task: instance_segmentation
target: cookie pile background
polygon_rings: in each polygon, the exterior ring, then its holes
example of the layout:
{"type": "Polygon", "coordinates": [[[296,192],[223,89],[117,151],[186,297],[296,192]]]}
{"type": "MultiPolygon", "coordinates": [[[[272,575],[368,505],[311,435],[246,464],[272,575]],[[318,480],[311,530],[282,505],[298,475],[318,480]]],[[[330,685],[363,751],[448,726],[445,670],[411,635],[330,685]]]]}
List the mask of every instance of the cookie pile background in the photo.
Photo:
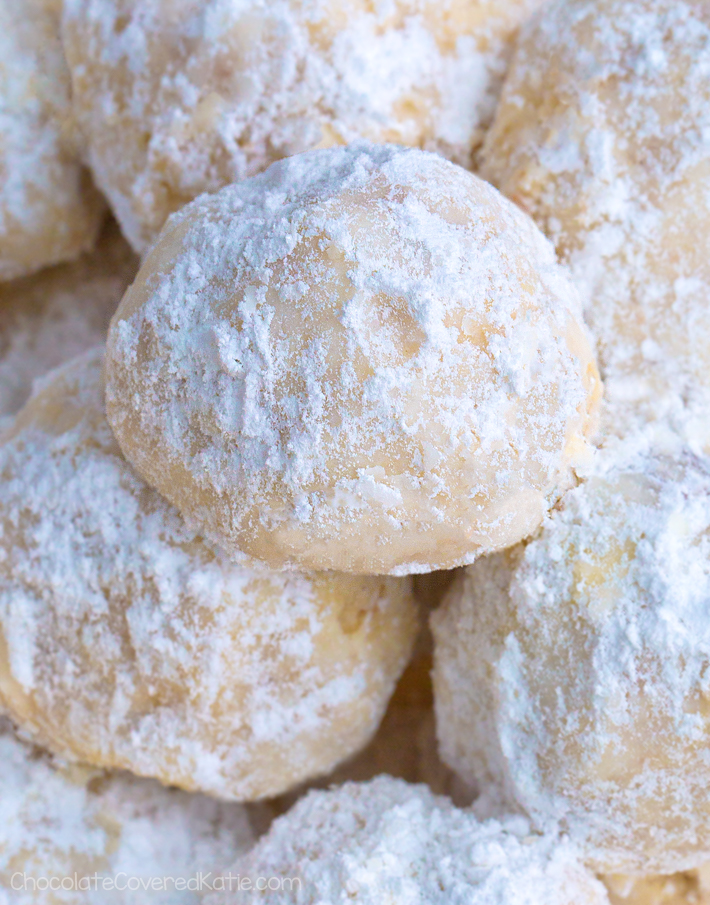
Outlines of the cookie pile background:
{"type": "Polygon", "coordinates": [[[0,0],[0,902],[10,905],[257,905],[692,905],[710,901],[710,229],[710,5],[700,0],[0,0]]]}

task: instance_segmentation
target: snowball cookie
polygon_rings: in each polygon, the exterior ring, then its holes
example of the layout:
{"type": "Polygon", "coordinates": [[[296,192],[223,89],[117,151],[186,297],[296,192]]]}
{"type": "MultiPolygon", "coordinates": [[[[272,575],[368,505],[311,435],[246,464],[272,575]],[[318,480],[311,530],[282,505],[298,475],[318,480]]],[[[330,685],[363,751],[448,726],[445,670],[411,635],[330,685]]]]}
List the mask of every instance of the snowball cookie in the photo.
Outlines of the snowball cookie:
{"type": "Polygon", "coordinates": [[[378,905],[385,903],[419,903],[431,905],[608,905],[603,886],[578,862],[574,848],[554,837],[530,835],[527,823],[521,818],[479,823],[472,813],[456,808],[446,798],[435,796],[425,787],[384,776],[364,784],[350,783],[327,792],[311,792],[284,816],[275,821],[267,835],[214,884],[217,891],[205,899],[205,905],[245,905],[268,900],[283,905],[378,905]],[[255,887],[259,878],[270,884],[267,892],[251,890],[236,877],[250,880],[255,887]]]}
{"type": "Polygon", "coordinates": [[[63,756],[104,767],[124,768],[190,790],[201,790],[228,799],[250,799],[274,794],[329,769],[365,745],[374,733],[411,650],[418,620],[408,581],[347,576],[284,574],[230,564],[196,537],[162,498],[143,484],[122,459],[103,415],[100,350],[57,371],[19,414],[0,449],[0,705],[33,738],[63,756]]]}
{"type": "Polygon", "coordinates": [[[426,147],[467,166],[491,120],[515,30],[542,0],[332,0],[65,0],[64,32],[66,51],[73,78],[76,111],[88,140],[88,160],[133,246],[142,253],[155,239],[167,216],[198,195],[260,172],[276,160],[316,147],[347,143],[359,137],[426,147]]]}
{"type": "Polygon", "coordinates": [[[50,268],[32,276],[0,284],[0,420],[16,413],[29,397],[34,381],[52,369],[104,341],[110,320],[123,294],[138,271],[138,260],[122,237],[115,223],[108,222],[94,251],[81,256],[77,261],[50,268]]]}
{"type": "Polygon", "coordinates": [[[258,835],[265,833],[275,818],[285,813],[309,790],[330,788],[348,782],[365,782],[384,774],[413,783],[424,783],[434,794],[448,796],[457,806],[468,807],[477,797],[477,790],[469,787],[440,759],[437,742],[431,674],[433,641],[426,616],[434,604],[432,593],[422,594],[422,584],[428,584],[427,579],[437,578],[436,593],[442,593],[443,577],[455,577],[457,570],[415,576],[413,585],[423,618],[412,656],[400,678],[388,704],[387,709],[374,737],[364,749],[328,774],[277,797],[250,806],[250,815],[258,835]]]}
{"type": "Polygon", "coordinates": [[[431,656],[421,650],[412,660],[400,679],[375,737],[365,750],[335,771],[330,781],[340,783],[347,780],[362,781],[371,779],[383,773],[413,782],[425,783],[437,794],[450,794],[458,789],[457,777],[443,763],[438,756],[435,728],[431,674],[431,656]]]}
{"type": "Polygon", "coordinates": [[[699,866],[710,854],[710,539],[710,464],[687,453],[659,456],[634,451],[625,459],[618,449],[614,457],[603,458],[588,481],[570,491],[539,533],[528,545],[481,560],[457,578],[441,608],[431,616],[435,640],[434,690],[442,758],[468,781],[496,785],[507,804],[527,812],[539,827],[556,820],[584,849],[586,859],[602,872],[670,873],[699,866]]]}
{"type": "MultiPolygon", "coordinates": [[[[471,790],[464,787],[455,773],[442,762],[439,756],[436,736],[432,682],[431,677],[433,640],[425,617],[416,642],[413,655],[398,682],[376,734],[368,746],[354,758],[339,767],[327,780],[330,784],[348,781],[363,782],[384,773],[413,783],[425,783],[436,794],[448,795],[458,804],[469,805],[474,796],[471,790]]],[[[417,593],[415,580],[415,594],[418,598],[424,614],[428,614],[430,599],[423,599],[417,593]]],[[[439,576],[456,573],[432,573],[439,576]]],[[[320,780],[321,787],[327,787],[324,780],[320,780]]]]}
{"type": "Polygon", "coordinates": [[[707,865],[698,870],[670,875],[663,875],[648,877],[636,877],[628,875],[610,875],[601,878],[607,888],[611,905],[708,905],[710,901],[710,871],[707,865]]]}
{"type": "Polygon", "coordinates": [[[220,803],[204,796],[166,789],[155,781],[136,778],[124,773],[110,774],[86,767],[62,765],[16,737],[7,721],[0,723],[0,902],[10,905],[145,905],[147,885],[151,905],[192,905],[201,899],[194,890],[201,874],[208,875],[252,846],[254,839],[246,809],[241,805],[220,803]]]}
{"type": "Polygon", "coordinates": [[[72,259],[93,245],[104,213],[103,204],[86,171],[78,162],[74,129],[71,122],[70,75],[64,60],[59,35],[60,0],[0,0],[0,281],[26,275],[45,266],[72,259]]]}
{"type": "Polygon", "coordinates": [[[111,323],[107,360],[107,411],[122,450],[141,475],[232,557],[242,551],[269,566],[396,574],[431,571],[470,562],[482,552],[508,546],[531,533],[571,479],[572,470],[585,455],[600,383],[578,312],[576,292],[556,264],[552,250],[527,217],[476,177],[431,153],[362,143],[346,148],[311,152],[273,165],[266,173],[193,202],[169,222],[111,323]]]}
{"type": "Polygon", "coordinates": [[[700,408],[700,419],[710,403],[710,313],[706,304],[710,288],[710,220],[704,200],[710,190],[710,6],[702,0],[552,0],[524,30],[484,152],[484,175],[529,212],[553,241],[584,293],[587,318],[599,343],[600,365],[609,393],[619,406],[641,406],[645,418],[655,417],[661,409],[700,408]]]}
{"type": "Polygon", "coordinates": [[[288,810],[307,790],[318,788],[324,789],[347,782],[364,782],[383,774],[415,783],[425,783],[434,794],[446,795],[459,805],[468,806],[475,797],[475,791],[466,787],[452,770],[445,765],[439,757],[435,726],[431,674],[433,644],[428,626],[423,626],[415,646],[414,654],[399,680],[374,738],[361,752],[341,765],[328,775],[260,805],[268,809],[270,820],[288,810]]]}

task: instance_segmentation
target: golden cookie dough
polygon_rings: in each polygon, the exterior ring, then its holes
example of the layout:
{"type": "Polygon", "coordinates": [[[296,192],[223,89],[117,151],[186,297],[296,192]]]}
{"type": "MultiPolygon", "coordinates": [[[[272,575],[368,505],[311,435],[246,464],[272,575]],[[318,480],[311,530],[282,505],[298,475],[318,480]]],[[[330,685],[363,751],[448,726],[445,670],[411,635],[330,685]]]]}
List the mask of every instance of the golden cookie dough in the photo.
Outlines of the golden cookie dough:
{"type": "Polygon", "coordinates": [[[27,275],[43,267],[73,259],[93,246],[104,214],[104,206],[86,171],[78,161],[76,128],[72,120],[70,75],[63,56],[59,35],[61,0],[0,0],[0,281],[27,275]]]}
{"type": "Polygon", "coordinates": [[[88,140],[88,157],[96,178],[134,247],[142,253],[155,239],[168,215],[199,195],[260,172],[272,162],[312,148],[343,144],[359,138],[426,147],[468,166],[492,115],[515,31],[541,0],[216,0],[65,0],[64,35],[67,56],[72,73],[76,111],[88,140]]]}
{"type": "Polygon", "coordinates": [[[384,773],[414,783],[424,783],[436,794],[449,796],[456,804],[469,805],[475,796],[440,759],[436,737],[433,690],[431,675],[433,647],[433,641],[428,624],[428,615],[457,573],[457,571],[432,573],[414,578],[415,595],[420,605],[423,624],[416,642],[413,656],[398,682],[376,735],[368,746],[354,758],[339,767],[327,780],[330,785],[347,781],[364,782],[384,773]]]}
{"type": "Polygon", "coordinates": [[[138,472],[231,557],[242,552],[275,568],[326,569],[368,574],[407,574],[455,567],[528,536],[573,479],[573,469],[586,460],[600,386],[572,284],[556,263],[552,249],[527,217],[477,177],[431,153],[359,142],[346,148],[314,151],[275,164],[263,174],[193,202],[170,220],[112,321],[107,352],[107,413],[121,448],[138,472]]]}
{"type": "Polygon", "coordinates": [[[413,783],[425,783],[434,794],[449,796],[459,806],[469,806],[475,797],[475,792],[463,784],[455,773],[443,763],[439,756],[435,727],[433,692],[431,677],[432,657],[432,640],[428,626],[423,625],[412,658],[398,682],[376,734],[367,747],[326,776],[263,804],[266,814],[260,814],[260,823],[268,825],[276,817],[288,811],[307,790],[324,789],[347,782],[365,782],[383,774],[413,783]]]}
{"type": "Polygon", "coordinates": [[[29,397],[34,381],[49,371],[104,341],[110,319],[126,289],[138,271],[138,260],[112,221],[105,226],[94,251],[81,256],[77,261],[49,268],[38,274],[0,284],[0,421],[16,413],[29,397]]]}
{"type": "Polygon", "coordinates": [[[276,794],[329,770],[370,741],[410,654],[418,622],[408,580],[273,572],[231,563],[204,544],[157,493],[144,485],[120,455],[104,415],[100,348],[57,371],[19,414],[0,447],[0,705],[34,739],[64,757],[108,768],[121,768],[187,789],[243,801],[276,794]]]}
{"type": "Polygon", "coordinates": [[[432,685],[430,676],[431,656],[426,650],[419,650],[399,681],[378,731],[370,745],[355,758],[338,769],[330,778],[330,784],[348,781],[365,781],[384,774],[417,783],[426,783],[434,793],[451,795],[458,790],[457,779],[438,757],[434,718],[432,685]]]}
{"type": "Polygon", "coordinates": [[[505,806],[527,812],[539,828],[557,822],[581,848],[586,861],[602,872],[649,874],[687,871],[707,862],[710,851],[710,675],[710,471],[707,461],[681,449],[656,455],[633,447],[603,454],[587,481],[568,493],[531,542],[480,561],[457,577],[442,606],[431,617],[435,640],[434,687],[441,757],[468,782],[497,789],[505,806]]]}
{"type": "Polygon", "coordinates": [[[603,885],[579,863],[576,850],[553,835],[534,835],[523,818],[479,822],[472,812],[457,808],[446,798],[433,795],[427,787],[384,776],[365,784],[349,783],[333,790],[311,792],[272,825],[271,830],[216,883],[214,894],[206,897],[204,905],[250,905],[272,899],[282,905],[379,905],[399,903],[490,905],[521,903],[528,905],[609,905],[603,885]],[[264,878],[266,893],[231,883],[229,877],[264,878]]]}
{"type": "Polygon", "coordinates": [[[157,782],[75,765],[63,765],[17,738],[8,722],[3,720],[0,725],[0,899],[6,905],[144,905],[148,894],[151,905],[196,905],[200,897],[193,891],[199,872],[208,875],[248,850],[254,841],[247,810],[241,805],[220,803],[204,796],[166,789],[157,782]]]}
{"type": "Polygon", "coordinates": [[[611,905],[708,905],[710,901],[710,868],[706,865],[700,869],[671,875],[646,877],[637,877],[626,875],[609,875],[601,878],[607,888],[611,905]]]}
{"type": "Polygon", "coordinates": [[[274,818],[286,812],[310,789],[325,789],[347,782],[365,782],[383,774],[413,783],[425,783],[434,794],[449,796],[457,806],[469,806],[476,796],[475,790],[466,786],[460,779],[439,757],[435,723],[433,690],[431,677],[433,641],[428,624],[428,616],[459,571],[455,570],[415,576],[413,581],[415,597],[419,605],[422,624],[411,659],[398,682],[376,734],[366,748],[339,766],[331,773],[292,791],[256,806],[259,810],[257,819],[260,830],[265,832],[274,818]]]}
{"type": "Polygon", "coordinates": [[[693,437],[710,442],[706,412],[710,403],[710,220],[707,201],[710,184],[710,5],[700,0],[553,0],[524,28],[484,150],[483,175],[531,214],[552,241],[583,292],[586,316],[597,341],[608,400],[618,414],[609,416],[610,427],[622,433],[629,430],[629,417],[645,420],[666,418],[693,437]]]}

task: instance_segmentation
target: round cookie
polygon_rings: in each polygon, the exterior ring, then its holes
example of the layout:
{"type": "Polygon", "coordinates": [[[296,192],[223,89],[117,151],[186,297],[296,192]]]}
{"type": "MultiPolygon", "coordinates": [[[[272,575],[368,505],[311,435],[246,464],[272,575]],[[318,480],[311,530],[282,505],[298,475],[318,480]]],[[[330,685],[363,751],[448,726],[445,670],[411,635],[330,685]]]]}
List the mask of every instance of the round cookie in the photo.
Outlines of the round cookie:
{"type": "Polygon", "coordinates": [[[81,256],[77,261],[57,266],[25,278],[0,284],[0,422],[18,411],[30,395],[34,381],[49,371],[104,341],[110,319],[126,289],[138,271],[138,260],[122,237],[115,222],[108,222],[94,251],[81,256]]]}
{"type": "Polygon", "coordinates": [[[31,737],[65,757],[108,768],[121,768],[190,790],[200,790],[228,799],[253,799],[276,794],[327,771],[365,745],[374,734],[396,682],[409,657],[418,625],[408,580],[273,572],[231,563],[203,543],[158,494],[144,485],[122,458],[104,416],[100,349],[56,371],[18,415],[0,446],[0,704],[31,737]]]}
{"type": "Polygon", "coordinates": [[[0,902],[9,905],[143,905],[148,894],[151,905],[196,905],[200,897],[194,891],[199,873],[208,875],[250,848],[254,839],[246,809],[240,805],[220,803],[206,797],[166,789],[156,782],[79,766],[68,766],[53,762],[47,755],[18,739],[7,721],[0,721],[0,902]]]}
{"type": "Polygon", "coordinates": [[[598,343],[601,370],[617,414],[608,417],[612,430],[629,430],[629,415],[647,419],[669,418],[681,428],[710,442],[705,414],[710,401],[710,318],[706,301],[710,290],[710,220],[704,200],[710,189],[710,7],[701,0],[552,0],[523,30],[483,152],[483,175],[530,213],[551,239],[583,292],[586,316],[598,343]]]}
{"type": "Polygon", "coordinates": [[[410,782],[426,784],[431,791],[439,795],[446,795],[458,805],[467,806],[475,799],[475,792],[464,785],[455,773],[440,760],[436,736],[431,671],[432,661],[432,635],[425,625],[419,635],[413,656],[398,682],[376,734],[366,748],[324,777],[263,804],[267,817],[266,824],[292,807],[306,791],[313,789],[325,789],[348,782],[365,782],[383,774],[410,782]]]}
{"type": "Polygon", "coordinates": [[[26,275],[43,267],[72,259],[93,246],[104,212],[103,203],[78,159],[71,109],[70,75],[66,67],[59,38],[60,0],[0,0],[0,282],[26,275]]]}
{"type": "Polygon", "coordinates": [[[587,861],[602,872],[649,874],[689,870],[707,861],[710,850],[710,775],[708,662],[710,655],[710,465],[685,451],[660,454],[618,450],[602,458],[586,482],[569,492],[533,541],[481,560],[456,579],[442,607],[431,616],[435,640],[434,684],[438,734],[443,760],[478,788],[495,787],[505,806],[525,810],[539,827],[558,822],[579,845],[587,861]]]}
{"type": "Polygon", "coordinates": [[[435,155],[411,149],[360,143],[344,148],[310,152],[273,165],[266,173],[193,202],[170,220],[112,321],[107,352],[107,413],[122,450],[141,475],[232,557],[242,552],[275,568],[331,569],[368,574],[406,574],[455,567],[528,536],[571,481],[573,469],[586,458],[600,387],[573,287],[555,261],[552,249],[527,217],[480,179],[435,155]]]}
{"type": "Polygon", "coordinates": [[[573,849],[553,836],[531,836],[525,819],[480,822],[469,812],[456,808],[446,798],[434,796],[424,785],[413,785],[384,776],[364,784],[349,783],[327,792],[312,792],[298,802],[291,811],[274,822],[269,832],[215,884],[215,893],[205,899],[205,905],[244,905],[263,901],[268,895],[230,881],[229,877],[263,878],[276,902],[285,905],[379,905],[385,902],[421,902],[430,905],[496,905],[502,903],[529,905],[608,905],[603,886],[580,864],[573,849]]]}
{"type": "Polygon", "coordinates": [[[476,791],[467,787],[453,771],[443,763],[439,755],[436,734],[432,680],[431,676],[433,641],[427,617],[458,572],[454,570],[415,576],[413,581],[414,591],[423,618],[412,656],[397,684],[375,736],[363,750],[336,768],[333,772],[294,790],[252,808],[252,815],[257,817],[259,835],[266,831],[273,820],[287,811],[307,792],[313,789],[325,789],[348,782],[366,782],[383,774],[409,782],[426,784],[434,794],[447,796],[458,806],[469,806],[476,797],[476,791]],[[258,816],[253,813],[255,807],[259,808],[258,816]]]}
{"type": "Polygon", "coordinates": [[[316,147],[344,144],[359,138],[426,147],[467,166],[490,123],[515,30],[541,0],[246,0],[65,0],[64,43],[72,72],[76,111],[88,140],[88,160],[134,248],[142,253],[153,242],[169,214],[197,196],[258,173],[274,161],[316,147]]]}

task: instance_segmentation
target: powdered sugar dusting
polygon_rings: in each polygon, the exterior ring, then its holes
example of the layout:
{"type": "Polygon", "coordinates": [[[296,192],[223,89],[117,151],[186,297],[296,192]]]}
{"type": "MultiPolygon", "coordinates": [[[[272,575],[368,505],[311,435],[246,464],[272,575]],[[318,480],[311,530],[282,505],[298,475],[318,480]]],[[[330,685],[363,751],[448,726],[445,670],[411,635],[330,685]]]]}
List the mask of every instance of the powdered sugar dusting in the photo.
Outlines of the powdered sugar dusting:
{"type": "Polygon", "coordinates": [[[78,162],[70,103],[70,77],[63,56],[59,35],[60,0],[1,0],[0,5],[0,281],[29,274],[45,266],[72,259],[93,246],[101,221],[104,208],[85,171],[78,162]]]}
{"type": "MultiPolygon", "coordinates": [[[[383,776],[365,784],[350,783],[328,792],[311,792],[283,817],[279,818],[251,852],[236,863],[231,873],[246,877],[286,877],[294,880],[272,896],[282,905],[382,905],[390,902],[435,905],[580,905],[603,905],[607,900],[602,886],[581,866],[571,845],[557,838],[532,835],[525,820],[519,818],[481,823],[469,812],[455,808],[446,798],[434,796],[426,787],[383,776]]],[[[263,894],[244,891],[208,896],[205,905],[244,905],[263,900],[263,894]]]]}
{"type": "Polygon", "coordinates": [[[66,757],[108,767],[120,767],[192,790],[207,791],[223,797],[247,799],[277,793],[331,768],[369,741],[409,655],[416,630],[416,612],[407,580],[274,573],[232,564],[204,544],[157,493],[147,488],[123,460],[103,414],[100,349],[54,373],[18,416],[0,448],[0,698],[5,709],[29,735],[66,757]]]}
{"type": "Polygon", "coordinates": [[[142,475],[228,552],[242,551],[273,566],[400,574],[452,567],[531,534],[585,457],[600,385],[579,316],[575,290],[555,262],[553,251],[526,216],[476,177],[427,152],[362,143],[343,149],[310,152],[273,165],[266,173],[193,202],[170,221],[112,322],[107,361],[107,413],[125,454],[142,475]]]}
{"type": "Polygon", "coordinates": [[[561,509],[549,515],[539,535],[526,546],[481,561],[465,573],[433,620],[436,642],[435,690],[443,758],[466,777],[484,787],[493,783],[508,804],[528,811],[539,826],[560,823],[580,845],[589,861],[604,871],[663,873],[692,868],[708,860],[708,664],[710,660],[710,474],[707,461],[682,449],[644,450],[642,439],[603,454],[585,482],[565,496],[561,509]]]}
{"type": "Polygon", "coordinates": [[[707,207],[710,187],[710,17],[707,4],[693,0],[553,0],[524,30],[484,152],[484,174],[531,213],[552,240],[583,291],[587,319],[598,342],[601,370],[607,386],[609,429],[626,434],[645,421],[664,419],[694,443],[709,443],[706,413],[710,400],[710,318],[706,315],[710,284],[707,207]]]}
{"type": "Polygon", "coordinates": [[[66,0],[65,5],[65,42],[72,71],[77,111],[89,141],[89,161],[130,241],[141,252],[156,236],[168,215],[196,196],[262,171],[273,161],[318,146],[341,144],[360,138],[422,146],[469,166],[492,115],[514,32],[541,0],[247,0],[178,0],[66,0]]]}
{"type": "MultiPolygon", "coordinates": [[[[448,796],[456,805],[470,805],[477,793],[465,785],[456,774],[443,764],[439,756],[435,727],[433,692],[431,675],[433,640],[426,624],[418,637],[413,656],[399,681],[375,736],[363,751],[340,766],[335,771],[288,794],[271,800],[260,807],[260,816],[264,811],[271,820],[284,813],[310,789],[324,789],[347,782],[365,782],[383,774],[413,783],[425,784],[435,794],[448,796]]],[[[431,611],[433,582],[427,582],[429,593],[422,595],[421,581],[415,581],[415,593],[424,613],[431,611]]],[[[437,573],[440,581],[447,573],[437,573]]]]}
{"type": "Polygon", "coordinates": [[[104,341],[110,320],[124,292],[138,271],[138,261],[113,222],[105,230],[94,252],[81,257],[78,261],[46,270],[40,274],[0,285],[0,422],[17,412],[30,395],[34,381],[50,370],[104,341]]]}
{"type": "Polygon", "coordinates": [[[136,905],[145,901],[146,892],[102,888],[102,878],[124,887],[137,881],[165,883],[165,891],[150,890],[150,901],[156,905],[192,905],[200,899],[195,892],[175,889],[172,883],[179,878],[193,882],[198,871],[207,874],[248,849],[254,840],[244,806],[222,804],[202,796],[166,789],[155,782],[83,767],[66,767],[17,739],[8,723],[0,723],[0,756],[3,766],[0,782],[0,897],[5,905],[50,905],[54,903],[136,905]],[[55,884],[65,882],[65,892],[41,891],[43,880],[55,884]],[[74,883],[74,890],[68,891],[67,884],[74,883]]]}

